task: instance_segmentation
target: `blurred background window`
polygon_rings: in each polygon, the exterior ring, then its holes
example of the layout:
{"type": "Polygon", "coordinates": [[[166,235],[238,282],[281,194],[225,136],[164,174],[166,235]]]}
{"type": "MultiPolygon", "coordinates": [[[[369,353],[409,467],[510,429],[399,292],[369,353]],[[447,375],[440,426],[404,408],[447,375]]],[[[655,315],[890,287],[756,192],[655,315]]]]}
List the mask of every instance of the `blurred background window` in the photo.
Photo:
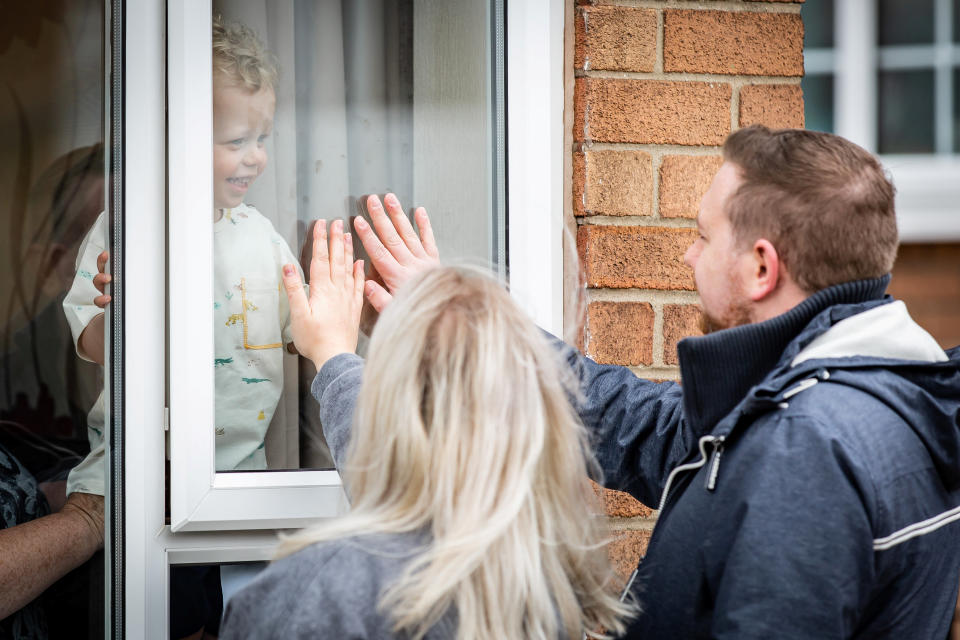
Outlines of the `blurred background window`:
{"type": "Polygon", "coordinates": [[[805,30],[805,76],[802,81],[807,128],[840,134],[879,154],[897,189],[897,212],[902,242],[889,293],[906,301],[914,318],[946,348],[960,344],[960,169],[960,0],[806,0],[801,9],[805,30]]]}

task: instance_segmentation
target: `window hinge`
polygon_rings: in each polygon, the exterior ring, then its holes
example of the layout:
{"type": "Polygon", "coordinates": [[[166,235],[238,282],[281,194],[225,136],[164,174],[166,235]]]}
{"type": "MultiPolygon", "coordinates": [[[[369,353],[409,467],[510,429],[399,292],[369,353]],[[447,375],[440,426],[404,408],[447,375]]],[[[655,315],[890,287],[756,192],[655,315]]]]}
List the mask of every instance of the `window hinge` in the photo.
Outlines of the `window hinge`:
{"type": "Polygon", "coordinates": [[[163,420],[163,427],[164,431],[169,431],[170,416],[170,412],[168,407],[164,407],[163,420]]]}

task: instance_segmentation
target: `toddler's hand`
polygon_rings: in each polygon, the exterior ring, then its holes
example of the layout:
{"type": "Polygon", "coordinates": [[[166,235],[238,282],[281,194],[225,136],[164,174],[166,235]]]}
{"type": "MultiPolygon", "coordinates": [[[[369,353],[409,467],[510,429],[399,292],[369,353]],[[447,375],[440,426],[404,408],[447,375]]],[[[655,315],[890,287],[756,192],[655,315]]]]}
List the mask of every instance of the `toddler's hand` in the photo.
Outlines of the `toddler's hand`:
{"type": "Polygon", "coordinates": [[[305,294],[297,269],[291,264],[283,266],[283,281],[289,301],[291,328],[295,346],[300,353],[311,360],[319,370],[327,360],[341,353],[352,353],[356,350],[363,297],[363,261],[353,261],[353,249],[350,234],[343,235],[343,222],[336,220],[331,224],[328,253],[326,221],[318,220],[314,226],[313,251],[309,272],[309,300],[305,294]]]}
{"type": "Polygon", "coordinates": [[[112,277],[105,272],[107,261],[110,255],[106,250],[100,253],[97,259],[98,272],[93,278],[93,283],[96,289],[102,294],[94,298],[93,302],[98,307],[102,309],[112,300],[112,296],[105,294],[105,286],[112,281],[112,277]]]}
{"type": "Polygon", "coordinates": [[[373,230],[363,218],[358,217],[353,221],[356,231],[374,266],[382,277],[386,288],[373,281],[367,281],[366,295],[373,307],[379,312],[390,302],[393,292],[413,275],[429,268],[439,265],[438,251],[428,217],[424,208],[420,207],[415,210],[414,215],[420,232],[418,236],[403,211],[402,207],[394,194],[388,193],[384,198],[385,211],[377,195],[367,197],[367,208],[373,224],[373,230]]]}

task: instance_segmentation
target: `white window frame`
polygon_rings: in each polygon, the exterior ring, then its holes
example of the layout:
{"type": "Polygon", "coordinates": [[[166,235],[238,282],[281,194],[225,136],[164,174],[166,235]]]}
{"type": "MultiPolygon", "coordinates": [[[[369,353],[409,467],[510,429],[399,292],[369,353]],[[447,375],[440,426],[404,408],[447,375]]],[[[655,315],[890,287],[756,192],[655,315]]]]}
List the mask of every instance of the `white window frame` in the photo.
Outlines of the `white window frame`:
{"type": "MultiPolygon", "coordinates": [[[[960,45],[952,44],[952,0],[934,0],[935,41],[933,46],[897,47],[897,68],[914,61],[913,67],[932,68],[937,76],[935,106],[937,154],[911,154],[879,156],[890,173],[897,189],[896,206],[901,242],[946,242],[960,240],[960,218],[955,209],[960,197],[960,155],[950,151],[952,142],[943,133],[949,129],[945,121],[951,119],[949,63],[960,64],[960,45]]],[[[808,74],[834,73],[834,114],[835,132],[876,153],[877,149],[877,69],[894,68],[889,51],[895,47],[884,47],[882,52],[877,45],[877,0],[841,0],[835,4],[834,49],[812,49],[805,51],[805,67],[808,74]]]]}
{"type": "MultiPolygon", "coordinates": [[[[188,349],[209,350],[192,327],[210,325],[211,275],[189,268],[184,256],[212,254],[212,232],[208,218],[178,219],[169,237],[165,218],[189,210],[184,203],[208,200],[212,178],[209,154],[190,153],[193,141],[211,139],[209,39],[210,3],[187,0],[127,0],[124,21],[124,179],[126,311],[124,322],[124,473],[122,562],[124,619],[127,637],[167,638],[168,572],[171,564],[259,561],[271,558],[278,528],[295,527],[341,512],[345,506],[336,472],[312,471],[215,474],[212,431],[213,383],[208,367],[189,367],[188,349]],[[164,454],[168,405],[171,449],[171,525],[164,523],[164,454]],[[186,106],[191,92],[207,101],[201,109],[186,106]],[[166,141],[167,117],[172,131],[181,132],[166,141]],[[166,362],[170,363],[168,404],[166,362]],[[190,421],[201,428],[182,429],[190,421]],[[165,92],[168,65],[171,83],[165,92]],[[163,340],[169,328],[169,347],[163,340]]],[[[509,220],[510,290],[541,327],[559,335],[562,330],[564,75],[564,2],[560,0],[527,0],[507,3],[508,211],[523,212],[509,220]]]]}

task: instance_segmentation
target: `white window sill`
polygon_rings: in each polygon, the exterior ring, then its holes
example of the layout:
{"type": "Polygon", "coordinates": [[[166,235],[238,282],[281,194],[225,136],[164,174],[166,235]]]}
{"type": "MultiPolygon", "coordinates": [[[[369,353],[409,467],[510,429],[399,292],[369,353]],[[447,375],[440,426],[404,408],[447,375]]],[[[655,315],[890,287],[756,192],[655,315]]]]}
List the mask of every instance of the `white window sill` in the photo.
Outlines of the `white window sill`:
{"type": "Polygon", "coordinates": [[[928,156],[892,155],[881,157],[881,161],[891,174],[897,191],[896,207],[901,242],[927,243],[960,241],[960,156],[928,156]]]}

